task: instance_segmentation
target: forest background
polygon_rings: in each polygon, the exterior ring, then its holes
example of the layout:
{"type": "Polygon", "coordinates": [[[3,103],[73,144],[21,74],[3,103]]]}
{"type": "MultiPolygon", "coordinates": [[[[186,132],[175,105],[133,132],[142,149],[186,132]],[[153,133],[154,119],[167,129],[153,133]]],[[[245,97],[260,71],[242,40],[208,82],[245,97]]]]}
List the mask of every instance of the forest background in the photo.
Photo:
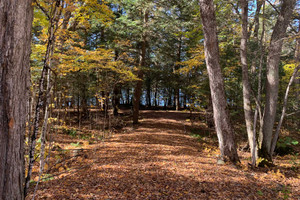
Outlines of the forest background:
{"type": "Polygon", "coordinates": [[[191,113],[189,120],[202,121],[209,127],[216,127],[220,151],[220,160],[239,163],[236,141],[248,141],[244,149],[250,149],[252,161],[250,166],[272,166],[274,153],[291,153],[294,146],[298,146],[300,125],[299,99],[300,95],[299,63],[300,57],[300,44],[299,31],[300,25],[299,4],[296,0],[272,1],[268,0],[246,1],[230,1],[214,0],[214,14],[206,12],[205,8],[211,8],[213,1],[162,0],[158,1],[138,0],[34,0],[30,63],[30,99],[28,105],[27,127],[25,143],[26,176],[25,187],[25,196],[29,187],[35,161],[39,156],[41,178],[47,160],[53,147],[52,134],[59,133],[71,135],[85,129],[99,131],[102,138],[109,136],[117,129],[132,123],[139,124],[139,110],[174,110],[191,113]],[[213,23],[218,39],[216,53],[210,55],[209,37],[215,34],[205,32],[213,23]],[[209,55],[219,63],[210,70],[209,55]],[[217,91],[222,86],[224,91],[219,93],[222,98],[213,99],[217,91]],[[221,77],[211,71],[217,66],[221,69],[221,77]],[[221,119],[229,119],[228,131],[221,119]],[[219,103],[224,111],[216,110],[219,103]],[[129,114],[124,114],[122,110],[129,110],[129,114]],[[221,85],[212,86],[219,81],[221,85]]]}

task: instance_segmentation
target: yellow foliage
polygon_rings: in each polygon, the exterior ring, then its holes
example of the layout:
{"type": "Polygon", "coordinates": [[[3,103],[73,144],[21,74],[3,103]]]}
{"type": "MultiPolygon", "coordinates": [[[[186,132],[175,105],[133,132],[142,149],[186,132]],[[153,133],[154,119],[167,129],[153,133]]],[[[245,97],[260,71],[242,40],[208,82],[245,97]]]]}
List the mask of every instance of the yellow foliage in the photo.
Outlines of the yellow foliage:
{"type": "Polygon", "coordinates": [[[194,49],[192,49],[189,53],[193,54],[192,55],[191,59],[189,59],[189,60],[177,63],[178,64],[183,65],[183,67],[178,70],[178,73],[185,74],[187,74],[194,70],[198,67],[204,64],[205,57],[204,54],[204,46],[202,45],[200,45],[194,49]]]}

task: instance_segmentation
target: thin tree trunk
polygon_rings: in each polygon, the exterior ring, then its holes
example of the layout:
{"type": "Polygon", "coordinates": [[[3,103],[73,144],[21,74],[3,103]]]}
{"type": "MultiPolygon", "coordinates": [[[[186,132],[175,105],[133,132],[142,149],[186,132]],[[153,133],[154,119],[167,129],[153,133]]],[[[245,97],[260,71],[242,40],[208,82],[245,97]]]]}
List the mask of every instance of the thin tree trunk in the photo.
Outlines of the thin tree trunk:
{"type": "Polygon", "coordinates": [[[39,84],[39,90],[36,108],[35,109],[35,114],[33,126],[33,132],[31,136],[31,143],[29,153],[29,158],[28,171],[27,176],[25,180],[24,195],[26,197],[28,190],[31,177],[32,173],[32,169],[34,161],[35,148],[36,144],[36,140],[39,128],[40,115],[40,111],[43,106],[43,98],[45,90],[44,87],[45,78],[47,75],[48,70],[51,57],[51,51],[53,51],[53,47],[55,38],[55,33],[58,27],[57,24],[59,22],[54,20],[58,20],[59,11],[60,1],[61,0],[57,0],[54,6],[53,15],[51,19],[50,18],[50,23],[47,47],[43,65],[43,68],[39,84]]]}
{"type": "Polygon", "coordinates": [[[46,136],[48,129],[48,124],[49,110],[49,106],[51,98],[51,87],[50,82],[51,72],[49,67],[48,70],[47,75],[46,98],[44,114],[44,119],[41,136],[41,140],[40,157],[40,163],[39,178],[37,183],[35,187],[34,194],[32,199],[36,198],[35,197],[35,194],[38,188],[42,175],[44,171],[45,161],[45,150],[46,140],[46,136]]]}
{"type": "Polygon", "coordinates": [[[158,94],[157,96],[158,91],[157,93],[158,88],[157,87],[157,82],[156,84],[154,96],[154,104],[156,108],[158,105],[157,101],[159,100],[157,98],[158,94]]]}
{"type": "Polygon", "coordinates": [[[255,135],[253,131],[253,115],[251,105],[251,88],[249,80],[248,70],[247,55],[247,42],[248,34],[247,30],[248,26],[248,4],[247,0],[241,0],[242,18],[242,36],[241,40],[240,51],[242,68],[242,72],[243,94],[243,103],[245,119],[248,138],[248,140],[251,152],[252,162],[252,164],[253,168],[256,164],[257,151],[256,150],[256,142],[255,135]]]}
{"type": "Polygon", "coordinates": [[[219,142],[219,146],[221,153],[221,159],[226,160],[227,158],[234,163],[239,162],[234,136],[234,132],[232,126],[230,122],[225,95],[223,77],[219,60],[219,51],[217,35],[216,24],[216,20],[213,2],[213,0],[200,0],[200,10],[203,27],[204,36],[204,40],[205,58],[210,82],[210,86],[213,106],[215,126],[218,137],[219,142]]]}
{"type": "Polygon", "coordinates": [[[258,53],[259,49],[259,41],[258,37],[259,25],[259,16],[261,8],[264,3],[264,0],[257,0],[256,3],[256,9],[255,13],[254,22],[253,24],[250,25],[249,30],[250,31],[249,38],[251,37],[252,25],[254,24],[254,39],[255,49],[252,53],[252,57],[255,59],[252,59],[251,66],[251,73],[253,74],[256,70],[256,62],[259,55],[258,53]]]}
{"type": "Polygon", "coordinates": [[[149,107],[150,109],[151,105],[151,86],[152,80],[148,77],[146,80],[146,103],[147,107],[149,107]]]}
{"type": "MultiPolygon", "coordinates": [[[[296,108],[298,108],[298,112],[296,116],[297,122],[296,120],[297,129],[300,130],[300,111],[299,113],[300,107],[300,72],[297,73],[295,81],[296,89],[296,98],[295,96],[296,102],[296,108]]],[[[296,46],[295,57],[296,63],[300,63],[300,37],[296,38],[296,46]]],[[[299,22],[298,31],[298,35],[300,32],[300,24],[299,22]]]]}
{"type": "Polygon", "coordinates": [[[295,79],[297,74],[300,69],[300,65],[298,65],[294,70],[294,71],[291,77],[288,85],[286,89],[284,100],[282,111],[282,112],[279,123],[278,123],[276,131],[272,141],[271,152],[271,154],[272,156],[275,149],[279,134],[282,123],[285,115],[287,104],[288,98],[288,94],[291,86],[295,79]]]}
{"type": "Polygon", "coordinates": [[[286,32],[287,27],[290,21],[295,4],[296,0],[283,0],[280,13],[272,34],[271,39],[268,56],[267,63],[267,71],[266,94],[266,99],[264,115],[263,120],[263,138],[261,152],[262,157],[270,161],[272,161],[271,149],[271,145],[273,130],[276,114],[278,95],[279,77],[279,71],[280,55],[282,48],[283,42],[283,38],[286,32]]]}
{"type": "MultiPolygon", "coordinates": [[[[180,96],[179,91],[180,93],[179,87],[180,83],[177,81],[181,81],[179,79],[179,75],[175,72],[179,69],[179,65],[177,64],[176,63],[174,71],[176,79],[175,94],[175,107],[177,111],[180,109],[180,103],[179,98],[180,100],[180,96]]],[[[181,58],[182,44],[182,39],[180,36],[179,42],[177,56],[177,61],[178,63],[181,62],[181,58]]]]}
{"type": "Polygon", "coordinates": [[[263,14],[262,31],[260,41],[260,58],[259,63],[258,82],[257,99],[257,103],[254,116],[254,123],[253,127],[254,131],[253,131],[256,135],[257,119],[259,117],[260,126],[259,129],[257,143],[258,141],[258,149],[262,149],[261,148],[263,137],[262,128],[263,124],[262,109],[261,104],[262,78],[262,71],[264,56],[264,44],[263,46],[265,31],[265,0],[263,3],[263,14]]]}
{"type": "Polygon", "coordinates": [[[0,0],[0,87],[0,199],[5,200],[9,200],[16,199],[20,200],[24,199],[23,187],[24,179],[24,139],[26,128],[26,123],[28,111],[27,100],[28,102],[29,86],[30,51],[31,37],[31,30],[33,14],[33,9],[31,0],[15,1],[17,0],[0,0]]]}
{"type": "Polygon", "coordinates": [[[113,95],[114,93],[113,98],[113,114],[114,116],[118,116],[119,107],[120,103],[120,95],[121,91],[119,87],[121,86],[118,85],[116,85],[114,86],[113,95]]]}

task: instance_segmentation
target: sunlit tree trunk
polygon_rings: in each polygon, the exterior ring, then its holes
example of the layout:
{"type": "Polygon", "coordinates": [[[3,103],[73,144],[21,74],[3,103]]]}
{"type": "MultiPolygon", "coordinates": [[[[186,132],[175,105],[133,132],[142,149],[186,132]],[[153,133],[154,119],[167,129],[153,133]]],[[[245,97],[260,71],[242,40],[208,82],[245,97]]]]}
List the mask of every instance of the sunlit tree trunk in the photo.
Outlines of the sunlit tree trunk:
{"type": "Polygon", "coordinates": [[[200,10],[203,27],[204,39],[205,59],[209,77],[211,94],[213,107],[214,118],[215,126],[218,137],[219,142],[219,146],[221,153],[221,157],[224,161],[228,158],[233,163],[239,162],[236,145],[235,142],[233,129],[229,117],[229,113],[227,109],[227,105],[224,88],[224,84],[223,77],[219,60],[219,51],[217,35],[216,24],[216,20],[213,2],[213,0],[200,0],[200,10]]]}
{"type": "Polygon", "coordinates": [[[248,140],[251,152],[252,162],[252,166],[256,166],[256,142],[255,135],[253,131],[253,115],[251,105],[251,88],[249,80],[248,68],[247,55],[247,46],[248,30],[247,32],[248,24],[248,4],[247,0],[241,0],[242,18],[242,36],[241,41],[240,50],[242,69],[242,73],[243,95],[243,103],[245,119],[248,138],[248,140]]]}
{"type": "MultiPolygon", "coordinates": [[[[296,123],[297,123],[297,127],[299,131],[300,129],[300,98],[300,72],[299,70],[296,76],[295,82],[296,86],[296,107],[298,108],[297,112],[298,112],[296,115],[296,119],[298,119],[296,123]]],[[[297,65],[300,65],[300,39],[299,36],[296,40],[296,49],[295,56],[297,65]]],[[[299,34],[300,32],[300,24],[299,22],[298,33],[299,34]]]]}
{"type": "Polygon", "coordinates": [[[16,0],[0,0],[0,199],[5,200],[11,200],[16,199],[20,200],[24,199],[23,187],[24,185],[24,136],[26,128],[26,124],[28,109],[29,77],[30,77],[29,70],[31,34],[32,19],[33,15],[32,0],[26,0],[18,1],[16,0]]]}
{"type": "Polygon", "coordinates": [[[51,16],[49,28],[48,33],[48,38],[46,51],[43,62],[43,67],[39,83],[38,95],[37,102],[35,109],[35,115],[33,125],[33,131],[31,135],[31,141],[29,153],[29,162],[28,166],[27,175],[25,181],[24,193],[25,197],[26,197],[28,190],[31,177],[34,160],[35,149],[36,145],[36,140],[38,133],[39,129],[40,117],[41,110],[43,107],[45,103],[44,101],[45,89],[44,85],[48,71],[50,67],[50,62],[52,53],[54,49],[54,47],[55,33],[58,27],[58,21],[59,17],[58,17],[61,13],[59,10],[60,2],[61,1],[57,0],[54,5],[54,9],[53,16],[51,16]]]}
{"type": "Polygon", "coordinates": [[[266,160],[272,161],[271,148],[271,143],[273,134],[273,130],[276,114],[278,96],[279,76],[279,70],[280,56],[282,48],[283,42],[283,38],[286,32],[287,27],[290,21],[295,4],[296,0],[283,0],[280,13],[272,34],[271,39],[267,61],[267,70],[266,93],[266,99],[264,115],[263,120],[263,139],[262,143],[261,152],[262,157],[268,159],[266,160]]]}

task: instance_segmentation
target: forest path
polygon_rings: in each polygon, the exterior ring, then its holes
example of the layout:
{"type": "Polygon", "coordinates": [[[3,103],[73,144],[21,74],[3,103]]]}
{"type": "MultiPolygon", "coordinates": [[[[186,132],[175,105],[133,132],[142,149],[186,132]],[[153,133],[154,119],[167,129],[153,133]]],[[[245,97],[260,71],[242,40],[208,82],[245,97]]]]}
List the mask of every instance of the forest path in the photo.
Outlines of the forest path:
{"type": "Polygon", "coordinates": [[[115,135],[111,138],[92,147],[86,156],[77,158],[76,164],[78,167],[67,175],[61,176],[46,182],[42,182],[37,193],[37,199],[129,199],[211,199],[261,199],[277,199],[278,192],[273,192],[271,182],[265,183],[257,181],[254,172],[238,169],[230,165],[217,165],[214,150],[207,148],[206,144],[199,142],[199,139],[190,136],[188,131],[190,123],[186,121],[188,113],[172,111],[142,111],[141,123],[130,131],[115,135]]]}

